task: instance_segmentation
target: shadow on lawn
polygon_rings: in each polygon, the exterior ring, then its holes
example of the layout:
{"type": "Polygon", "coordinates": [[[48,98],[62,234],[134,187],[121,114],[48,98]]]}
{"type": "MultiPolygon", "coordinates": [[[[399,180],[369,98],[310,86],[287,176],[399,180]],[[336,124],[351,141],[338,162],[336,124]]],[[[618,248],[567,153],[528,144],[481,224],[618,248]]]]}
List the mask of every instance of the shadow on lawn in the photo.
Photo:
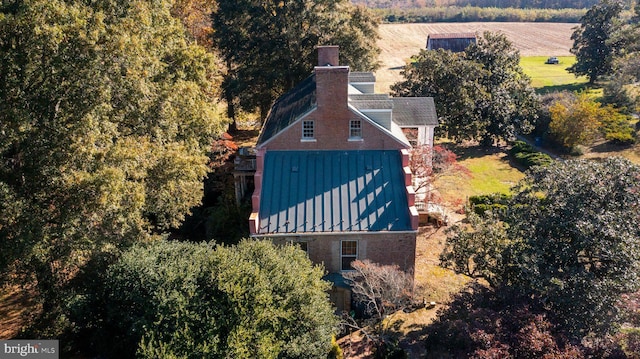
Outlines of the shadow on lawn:
{"type": "Polygon", "coordinates": [[[503,153],[507,150],[503,147],[494,146],[488,147],[477,145],[448,145],[447,148],[452,151],[458,156],[457,160],[462,161],[467,159],[478,158],[499,153],[503,153]]]}
{"type": "Polygon", "coordinates": [[[590,152],[601,153],[617,152],[622,151],[627,149],[631,149],[636,146],[632,144],[620,144],[609,141],[601,143],[595,145],[590,148],[590,152]]]}
{"type": "Polygon", "coordinates": [[[591,87],[586,83],[573,83],[571,84],[566,84],[558,85],[546,86],[536,89],[536,93],[540,95],[555,92],[567,91],[570,92],[578,92],[582,91],[587,90],[591,87]]]}

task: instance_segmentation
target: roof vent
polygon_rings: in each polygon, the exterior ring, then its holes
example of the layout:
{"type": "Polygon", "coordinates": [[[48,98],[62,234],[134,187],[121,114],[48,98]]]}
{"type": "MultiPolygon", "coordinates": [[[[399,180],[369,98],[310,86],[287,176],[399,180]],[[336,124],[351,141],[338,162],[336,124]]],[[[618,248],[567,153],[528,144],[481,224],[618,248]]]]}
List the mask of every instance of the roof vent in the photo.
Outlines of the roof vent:
{"type": "Polygon", "coordinates": [[[291,172],[294,173],[298,173],[299,169],[298,166],[292,166],[291,168],[291,172]]]}

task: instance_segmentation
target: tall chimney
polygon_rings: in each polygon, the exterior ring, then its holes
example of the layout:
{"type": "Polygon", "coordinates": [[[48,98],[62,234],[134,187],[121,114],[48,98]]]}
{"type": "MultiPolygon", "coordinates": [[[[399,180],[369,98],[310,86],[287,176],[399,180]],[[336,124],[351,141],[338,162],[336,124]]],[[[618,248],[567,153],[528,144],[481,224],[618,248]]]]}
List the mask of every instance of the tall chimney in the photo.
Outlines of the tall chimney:
{"type": "Polygon", "coordinates": [[[339,47],[335,45],[325,45],[317,47],[318,53],[318,66],[339,66],[339,47]]]}
{"type": "Polygon", "coordinates": [[[327,120],[334,117],[339,118],[348,118],[348,92],[349,66],[338,66],[339,46],[318,46],[318,61],[319,65],[314,68],[316,79],[316,93],[318,110],[322,113],[328,112],[325,116],[327,120]]]}

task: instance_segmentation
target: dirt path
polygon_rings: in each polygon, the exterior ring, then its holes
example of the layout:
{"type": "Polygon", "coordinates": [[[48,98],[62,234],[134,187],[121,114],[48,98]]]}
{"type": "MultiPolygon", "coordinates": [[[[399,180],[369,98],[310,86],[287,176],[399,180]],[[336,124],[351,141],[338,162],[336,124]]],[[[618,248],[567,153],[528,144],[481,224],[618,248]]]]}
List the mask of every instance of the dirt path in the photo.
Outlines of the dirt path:
{"type": "Polygon", "coordinates": [[[378,45],[381,49],[379,60],[382,66],[376,73],[376,92],[387,92],[390,86],[401,79],[400,71],[410,57],[426,47],[427,36],[431,33],[445,33],[474,32],[480,35],[486,31],[503,33],[519,50],[521,56],[571,56],[570,49],[573,43],[570,38],[576,23],[533,23],[485,22],[472,22],[470,23],[441,23],[419,24],[382,24],[379,28],[380,39],[378,41],[378,45]]]}

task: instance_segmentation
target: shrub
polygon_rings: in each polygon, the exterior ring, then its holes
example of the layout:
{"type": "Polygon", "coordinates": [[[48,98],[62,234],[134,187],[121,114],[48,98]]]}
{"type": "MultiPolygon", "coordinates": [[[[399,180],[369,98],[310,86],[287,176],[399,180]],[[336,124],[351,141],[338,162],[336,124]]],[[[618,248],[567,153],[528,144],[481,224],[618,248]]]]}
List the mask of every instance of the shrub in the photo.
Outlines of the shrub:
{"type": "Polygon", "coordinates": [[[603,118],[600,129],[606,140],[608,140],[620,144],[632,144],[636,142],[636,135],[635,130],[628,117],[608,107],[611,112],[610,115],[603,118]]]}
{"type": "Polygon", "coordinates": [[[511,198],[511,194],[497,193],[492,193],[494,194],[477,195],[469,197],[469,204],[472,211],[481,216],[485,214],[488,211],[497,212],[506,210],[507,207],[506,204],[511,198]]]}
{"type": "Polygon", "coordinates": [[[552,163],[553,159],[549,155],[542,153],[538,152],[534,153],[522,153],[522,152],[515,155],[514,158],[518,163],[527,168],[534,166],[546,166],[552,163]]]}
{"type": "Polygon", "coordinates": [[[477,195],[469,197],[469,202],[474,205],[483,204],[489,205],[498,203],[499,204],[503,204],[507,202],[507,201],[511,199],[511,195],[502,193],[493,193],[491,194],[477,195]]]}
{"type": "Polygon", "coordinates": [[[510,154],[515,161],[526,168],[534,166],[546,166],[552,163],[553,159],[548,155],[537,151],[530,145],[522,141],[515,141],[512,147],[509,151],[510,154]]]}
{"type": "Polygon", "coordinates": [[[512,145],[511,150],[510,148],[509,152],[512,156],[518,153],[532,153],[536,152],[534,148],[530,145],[527,143],[523,141],[515,141],[512,145]]]}

